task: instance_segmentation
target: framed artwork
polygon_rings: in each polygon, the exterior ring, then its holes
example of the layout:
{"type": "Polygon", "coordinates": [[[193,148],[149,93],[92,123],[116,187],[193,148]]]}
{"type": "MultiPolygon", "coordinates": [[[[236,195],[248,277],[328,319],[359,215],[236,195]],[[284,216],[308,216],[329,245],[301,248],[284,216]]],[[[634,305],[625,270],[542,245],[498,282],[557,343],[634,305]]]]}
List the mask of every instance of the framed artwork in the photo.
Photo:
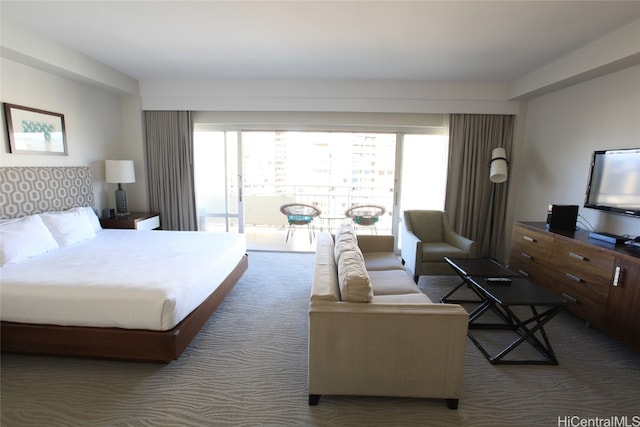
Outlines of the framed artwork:
{"type": "Polygon", "coordinates": [[[56,113],[27,107],[4,103],[5,120],[9,142],[10,153],[22,154],[67,155],[64,114],[56,113]]]}

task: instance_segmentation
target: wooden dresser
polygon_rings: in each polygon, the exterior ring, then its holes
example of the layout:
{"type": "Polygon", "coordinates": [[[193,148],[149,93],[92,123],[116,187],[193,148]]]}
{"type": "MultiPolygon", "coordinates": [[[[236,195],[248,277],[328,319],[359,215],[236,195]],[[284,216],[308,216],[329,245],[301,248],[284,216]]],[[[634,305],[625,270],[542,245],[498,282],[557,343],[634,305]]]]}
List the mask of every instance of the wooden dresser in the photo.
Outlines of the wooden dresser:
{"type": "Polygon", "coordinates": [[[516,222],[513,229],[509,268],[525,276],[564,299],[568,310],[597,327],[623,341],[640,351],[640,250],[629,249],[622,245],[614,245],[590,239],[587,231],[548,231],[544,222],[516,222]]]}

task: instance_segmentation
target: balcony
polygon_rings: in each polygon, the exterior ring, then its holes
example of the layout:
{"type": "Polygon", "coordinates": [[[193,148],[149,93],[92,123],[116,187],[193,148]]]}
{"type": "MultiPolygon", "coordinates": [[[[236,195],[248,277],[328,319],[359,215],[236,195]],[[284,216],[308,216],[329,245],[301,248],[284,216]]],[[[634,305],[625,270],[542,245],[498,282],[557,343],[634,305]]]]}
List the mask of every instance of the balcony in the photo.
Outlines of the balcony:
{"type": "MultiPolygon", "coordinates": [[[[393,200],[393,189],[388,187],[356,186],[313,186],[298,185],[294,186],[247,187],[244,190],[244,230],[249,250],[300,252],[315,252],[315,239],[310,242],[306,227],[298,226],[289,240],[285,242],[288,226],[287,219],[280,211],[280,206],[286,203],[303,203],[318,207],[323,213],[312,222],[315,231],[333,231],[342,224],[350,221],[345,216],[345,211],[354,205],[373,204],[384,206],[387,211],[376,224],[377,234],[391,234],[392,222],[391,208],[393,200]]],[[[222,232],[226,231],[237,232],[239,228],[239,214],[213,214],[223,205],[223,199],[210,197],[206,200],[198,199],[199,213],[199,230],[222,232]]],[[[356,232],[360,234],[371,234],[375,232],[373,227],[356,226],[356,232]]],[[[237,200],[230,200],[228,206],[237,206],[237,200]]]]}

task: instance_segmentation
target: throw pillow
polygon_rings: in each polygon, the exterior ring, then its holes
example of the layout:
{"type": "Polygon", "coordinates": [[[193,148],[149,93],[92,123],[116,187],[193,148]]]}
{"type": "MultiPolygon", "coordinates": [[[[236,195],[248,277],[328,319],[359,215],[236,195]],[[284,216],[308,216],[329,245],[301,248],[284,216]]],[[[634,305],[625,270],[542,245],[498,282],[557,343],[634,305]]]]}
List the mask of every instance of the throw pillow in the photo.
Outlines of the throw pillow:
{"type": "Polygon", "coordinates": [[[361,256],[355,251],[346,251],[341,254],[338,264],[338,277],[342,300],[350,302],[371,302],[373,298],[373,291],[368,274],[361,256]]]}

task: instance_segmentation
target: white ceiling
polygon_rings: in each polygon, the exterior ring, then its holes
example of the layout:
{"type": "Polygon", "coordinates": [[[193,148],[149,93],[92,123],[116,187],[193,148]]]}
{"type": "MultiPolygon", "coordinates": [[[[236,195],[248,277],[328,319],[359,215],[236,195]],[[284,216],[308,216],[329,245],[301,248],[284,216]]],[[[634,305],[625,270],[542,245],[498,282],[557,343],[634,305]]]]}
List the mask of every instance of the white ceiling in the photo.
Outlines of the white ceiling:
{"type": "Polygon", "coordinates": [[[152,79],[378,79],[508,83],[640,17],[640,1],[365,1],[306,1],[233,1],[2,1],[0,5],[2,16],[44,35],[139,80],[152,79]]]}

